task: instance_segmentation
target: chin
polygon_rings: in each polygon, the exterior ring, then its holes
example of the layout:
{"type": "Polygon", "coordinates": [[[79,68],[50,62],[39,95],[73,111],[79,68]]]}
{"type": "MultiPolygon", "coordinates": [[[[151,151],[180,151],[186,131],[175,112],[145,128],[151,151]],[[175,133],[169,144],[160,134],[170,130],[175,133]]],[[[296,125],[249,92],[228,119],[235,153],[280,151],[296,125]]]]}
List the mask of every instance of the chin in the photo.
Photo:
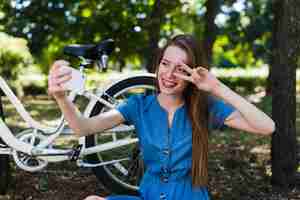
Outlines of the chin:
{"type": "Polygon", "coordinates": [[[160,93],[168,95],[182,95],[183,92],[184,91],[177,88],[168,88],[160,87],[160,93]]]}

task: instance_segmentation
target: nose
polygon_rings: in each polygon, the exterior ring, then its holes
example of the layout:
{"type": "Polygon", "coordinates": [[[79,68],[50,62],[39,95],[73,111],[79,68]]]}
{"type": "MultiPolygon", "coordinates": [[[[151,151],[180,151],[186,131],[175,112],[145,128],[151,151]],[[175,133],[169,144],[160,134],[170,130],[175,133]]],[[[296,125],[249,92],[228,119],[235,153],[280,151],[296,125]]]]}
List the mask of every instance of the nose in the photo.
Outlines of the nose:
{"type": "Polygon", "coordinates": [[[174,78],[175,77],[174,72],[175,72],[176,66],[174,66],[176,65],[172,66],[168,69],[167,73],[166,73],[168,78],[174,78]]]}

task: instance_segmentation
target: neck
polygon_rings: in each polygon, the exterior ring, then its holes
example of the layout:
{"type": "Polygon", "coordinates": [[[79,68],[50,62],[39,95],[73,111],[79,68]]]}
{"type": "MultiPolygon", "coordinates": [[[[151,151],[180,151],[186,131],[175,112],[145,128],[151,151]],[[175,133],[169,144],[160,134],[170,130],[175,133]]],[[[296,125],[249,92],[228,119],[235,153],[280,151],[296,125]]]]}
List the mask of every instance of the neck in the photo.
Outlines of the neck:
{"type": "Polygon", "coordinates": [[[174,110],[175,110],[184,103],[184,101],[183,96],[175,95],[171,95],[160,93],[158,96],[158,100],[162,107],[169,111],[174,110]]]}

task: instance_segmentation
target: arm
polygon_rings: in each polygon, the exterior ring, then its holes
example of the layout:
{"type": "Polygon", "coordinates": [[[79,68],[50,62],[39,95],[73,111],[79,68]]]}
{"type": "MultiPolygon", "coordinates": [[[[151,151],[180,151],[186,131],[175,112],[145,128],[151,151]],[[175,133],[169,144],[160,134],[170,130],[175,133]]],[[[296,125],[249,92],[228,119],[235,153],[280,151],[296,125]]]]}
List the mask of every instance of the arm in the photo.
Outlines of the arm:
{"type": "Polygon", "coordinates": [[[77,136],[84,136],[95,133],[103,131],[111,128],[124,122],[125,121],[122,115],[120,112],[114,109],[100,114],[96,116],[89,118],[83,117],[77,110],[74,104],[71,102],[66,98],[62,99],[57,99],[57,102],[60,108],[63,113],[66,120],[67,120],[70,127],[74,132],[77,136]]]}
{"type": "Polygon", "coordinates": [[[222,83],[212,74],[205,68],[199,67],[192,69],[188,66],[182,62],[181,66],[188,75],[178,74],[176,76],[185,80],[191,82],[196,85],[199,90],[207,91],[213,95],[222,99],[226,102],[230,104],[236,109],[225,121],[226,125],[240,130],[244,130],[252,133],[256,133],[266,135],[273,133],[275,129],[275,124],[273,120],[255,106],[239,95],[222,83]]]}
{"type": "Polygon", "coordinates": [[[233,91],[225,85],[219,81],[218,81],[216,85],[211,92],[211,94],[222,99],[226,102],[232,105],[236,110],[225,120],[225,124],[230,127],[249,132],[254,133],[266,135],[273,133],[275,129],[275,124],[273,120],[267,115],[245,99],[233,91]]]}
{"type": "Polygon", "coordinates": [[[71,70],[64,71],[60,70],[60,66],[68,66],[68,63],[65,61],[56,61],[51,68],[49,76],[48,87],[48,93],[54,97],[63,113],[65,118],[68,122],[70,127],[75,133],[75,134],[79,136],[83,136],[94,133],[103,131],[103,130],[111,128],[125,121],[123,117],[117,110],[112,110],[105,113],[102,113],[94,117],[88,118],[83,117],[77,110],[74,104],[67,98],[65,89],[60,85],[71,79],[71,70]]]}

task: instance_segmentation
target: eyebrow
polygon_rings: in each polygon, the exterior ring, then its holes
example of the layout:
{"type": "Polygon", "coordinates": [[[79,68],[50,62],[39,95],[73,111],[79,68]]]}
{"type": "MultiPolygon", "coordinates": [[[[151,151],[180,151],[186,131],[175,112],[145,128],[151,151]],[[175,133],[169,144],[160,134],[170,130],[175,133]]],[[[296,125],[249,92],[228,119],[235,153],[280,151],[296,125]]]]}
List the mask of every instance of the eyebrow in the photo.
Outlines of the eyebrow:
{"type": "Polygon", "coordinates": [[[165,58],[162,58],[162,61],[165,61],[170,63],[171,61],[165,58]]]}
{"type": "MultiPolygon", "coordinates": [[[[163,59],[160,61],[166,61],[164,62],[172,63],[171,61],[165,58],[161,58],[163,59]]],[[[181,66],[179,64],[173,63],[176,64],[175,66],[181,66]]]]}

